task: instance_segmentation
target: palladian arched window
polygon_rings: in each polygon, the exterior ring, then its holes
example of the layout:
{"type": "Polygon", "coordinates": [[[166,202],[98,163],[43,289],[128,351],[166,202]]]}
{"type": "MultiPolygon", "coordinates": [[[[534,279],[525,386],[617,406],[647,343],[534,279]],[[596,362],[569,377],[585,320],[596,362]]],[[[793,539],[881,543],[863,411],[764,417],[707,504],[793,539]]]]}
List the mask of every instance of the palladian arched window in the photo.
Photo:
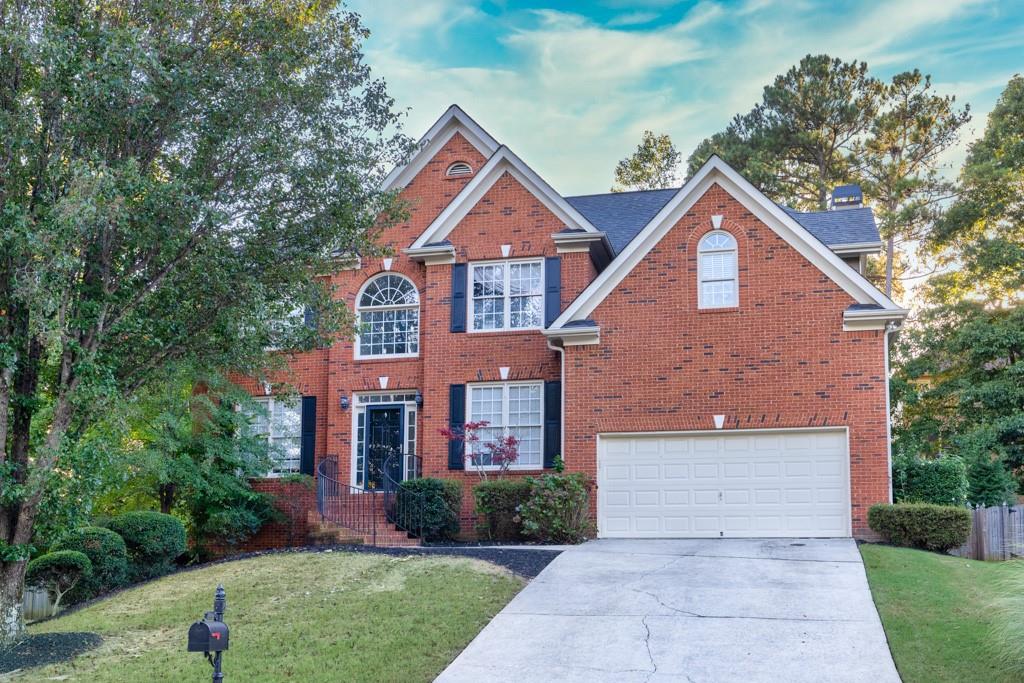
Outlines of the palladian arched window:
{"type": "Polygon", "coordinates": [[[414,356],[418,354],[419,302],[418,293],[412,282],[403,276],[395,274],[381,274],[368,281],[357,298],[357,314],[359,318],[359,329],[356,350],[356,358],[392,356],[414,356]]]}
{"type": "Polygon", "coordinates": [[[726,232],[718,230],[709,233],[702,237],[698,245],[699,309],[734,307],[738,306],[738,270],[737,243],[734,237],[726,232]]]}

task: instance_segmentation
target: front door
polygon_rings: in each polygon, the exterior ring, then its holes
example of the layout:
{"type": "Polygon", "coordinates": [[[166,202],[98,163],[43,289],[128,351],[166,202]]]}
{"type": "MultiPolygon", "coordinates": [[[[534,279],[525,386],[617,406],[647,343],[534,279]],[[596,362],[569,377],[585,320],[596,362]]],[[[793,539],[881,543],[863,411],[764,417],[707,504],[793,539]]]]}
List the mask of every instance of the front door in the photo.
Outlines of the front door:
{"type": "Polygon", "coordinates": [[[400,405],[372,406],[366,408],[366,421],[365,458],[367,475],[366,489],[385,489],[384,467],[389,466],[388,476],[395,482],[401,481],[403,461],[402,451],[403,437],[404,407],[400,405]]]}

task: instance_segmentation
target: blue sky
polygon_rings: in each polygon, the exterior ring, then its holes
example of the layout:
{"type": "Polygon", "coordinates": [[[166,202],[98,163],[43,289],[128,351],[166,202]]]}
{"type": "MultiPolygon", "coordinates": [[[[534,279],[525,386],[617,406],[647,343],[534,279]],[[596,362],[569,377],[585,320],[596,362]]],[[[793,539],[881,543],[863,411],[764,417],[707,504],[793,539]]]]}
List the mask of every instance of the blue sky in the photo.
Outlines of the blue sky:
{"type": "Polygon", "coordinates": [[[847,60],[866,60],[874,75],[884,78],[915,67],[932,76],[939,92],[957,95],[958,102],[970,103],[974,116],[962,146],[946,157],[954,171],[962,159],[967,142],[982,131],[986,116],[1011,75],[1024,70],[1024,1],[992,2],[981,0],[911,0],[884,3],[762,0],[675,2],[671,0],[571,2],[420,0],[350,0],[349,7],[360,13],[373,34],[365,46],[369,63],[387,82],[400,107],[409,109],[406,132],[418,138],[450,103],[457,103],[565,195],[608,191],[615,162],[635,148],[645,128],[670,134],[685,158],[702,138],[722,129],[734,114],[747,111],[759,98],[763,86],[808,53],[825,53],[847,60]]]}

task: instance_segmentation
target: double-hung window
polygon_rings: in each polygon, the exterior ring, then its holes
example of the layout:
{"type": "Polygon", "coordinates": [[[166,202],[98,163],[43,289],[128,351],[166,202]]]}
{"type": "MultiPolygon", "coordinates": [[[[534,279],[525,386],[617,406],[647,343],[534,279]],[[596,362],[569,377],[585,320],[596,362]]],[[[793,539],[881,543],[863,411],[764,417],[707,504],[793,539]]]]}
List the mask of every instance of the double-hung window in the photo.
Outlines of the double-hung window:
{"type": "Polygon", "coordinates": [[[698,245],[699,308],[704,309],[737,307],[738,303],[738,270],[737,243],[733,236],[723,231],[713,231],[702,237],[698,245]]]}
{"type": "Polygon", "coordinates": [[[470,422],[488,421],[488,426],[478,431],[480,441],[473,453],[468,454],[475,466],[491,466],[484,444],[495,441],[507,433],[518,438],[518,459],[510,468],[535,469],[543,466],[543,382],[515,383],[469,385],[467,414],[470,422]]]}
{"type": "Polygon", "coordinates": [[[250,428],[253,435],[266,437],[269,444],[269,452],[274,464],[268,476],[273,477],[300,471],[301,447],[301,407],[298,401],[272,397],[254,399],[264,410],[253,413],[250,417],[250,428]]]}
{"type": "Polygon", "coordinates": [[[508,261],[471,264],[471,277],[470,318],[472,331],[512,330],[517,329],[540,329],[543,325],[544,292],[543,283],[543,260],[530,260],[526,261],[508,261]]]}

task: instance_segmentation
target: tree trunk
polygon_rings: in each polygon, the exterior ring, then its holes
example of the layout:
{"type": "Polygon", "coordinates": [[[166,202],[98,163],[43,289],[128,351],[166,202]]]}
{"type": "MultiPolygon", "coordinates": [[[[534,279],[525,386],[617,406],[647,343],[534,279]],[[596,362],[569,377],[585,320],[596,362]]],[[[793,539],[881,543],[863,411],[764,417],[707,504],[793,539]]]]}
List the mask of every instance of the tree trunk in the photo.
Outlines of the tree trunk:
{"type": "Polygon", "coordinates": [[[885,293],[887,297],[891,298],[892,294],[893,274],[894,270],[893,266],[895,245],[895,237],[891,234],[888,238],[887,242],[886,261],[885,288],[885,293]]]}
{"type": "Polygon", "coordinates": [[[160,511],[164,514],[170,514],[173,507],[176,490],[176,484],[172,483],[163,483],[158,486],[158,497],[160,505],[160,511]]]}
{"type": "Polygon", "coordinates": [[[0,650],[17,643],[23,636],[25,627],[23,616],[23,590],[26,561],[12,562],[0,562],[0,650]]]}

